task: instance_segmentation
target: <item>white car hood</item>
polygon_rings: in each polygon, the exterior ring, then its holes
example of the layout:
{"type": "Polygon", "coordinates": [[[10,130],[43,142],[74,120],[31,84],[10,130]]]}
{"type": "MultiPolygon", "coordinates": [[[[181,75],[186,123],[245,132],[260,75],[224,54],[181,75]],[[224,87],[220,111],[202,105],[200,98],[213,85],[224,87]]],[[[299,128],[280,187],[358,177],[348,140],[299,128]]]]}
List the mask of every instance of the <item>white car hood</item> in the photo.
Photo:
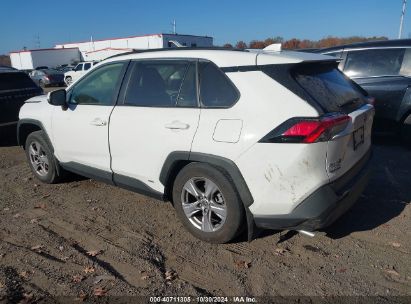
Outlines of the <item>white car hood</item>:
{"type": "Polygon", "coordinates": [[[45,94],[37,96],[36,96],[29,99],[24,102],[26,103],[36,103],[47,102],[47,95],[45,94]]]}

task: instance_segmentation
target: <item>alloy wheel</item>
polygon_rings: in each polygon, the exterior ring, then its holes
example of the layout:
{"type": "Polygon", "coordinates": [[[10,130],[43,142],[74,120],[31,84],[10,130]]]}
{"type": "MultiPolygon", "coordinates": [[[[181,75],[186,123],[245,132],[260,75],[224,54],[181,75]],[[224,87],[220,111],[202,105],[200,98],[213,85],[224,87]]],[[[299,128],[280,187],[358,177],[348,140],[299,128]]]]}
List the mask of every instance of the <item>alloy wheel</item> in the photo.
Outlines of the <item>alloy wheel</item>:
{"type": "Polygon", "coordinates": [[[29,155],[31,164],[35,172],[40,176],[45,176],[48,174],[49,170],[49,160],[47,156],[45,151],[39,142],[35,141],[34,141],[30,144],[29,151],[29,155]]]}
{"type": "Polygon", "coordinates": [[[184,186],[181,195],[181,200],[183,209],[186,216],[194,227],[204,232],[214,232],[220,229],[225,223],[227,215],[227,208],[223,194],[216,184],[207,178],[199,177],[188,179],[184,186]]]}

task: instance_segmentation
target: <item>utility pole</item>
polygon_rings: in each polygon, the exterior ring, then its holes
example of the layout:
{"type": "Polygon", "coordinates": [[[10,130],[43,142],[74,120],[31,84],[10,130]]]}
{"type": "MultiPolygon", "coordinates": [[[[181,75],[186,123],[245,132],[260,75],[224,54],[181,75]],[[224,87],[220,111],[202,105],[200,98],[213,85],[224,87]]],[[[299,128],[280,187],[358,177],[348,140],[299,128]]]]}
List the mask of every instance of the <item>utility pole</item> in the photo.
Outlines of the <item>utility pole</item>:
{"type": "Polygon", "coordinates": [[[173,28],[173,34],[176,35],[176,20],[173,20],[172,24],[173,28]]]}
{"type": "Polygon", "coordinates": [[[400,22],[399,37],[397,38],[401,39],[402,38],[403,26],[404,17],[406,9],[406,6],[407,0],[403,0],[403,4],[401,17],[400,22]]]}
{"type": "Polygon", "coordinates": [[[35,48],[39,49],[41,45],[40,42],[40,37],[38,33],[35,38],[35,48]]]}

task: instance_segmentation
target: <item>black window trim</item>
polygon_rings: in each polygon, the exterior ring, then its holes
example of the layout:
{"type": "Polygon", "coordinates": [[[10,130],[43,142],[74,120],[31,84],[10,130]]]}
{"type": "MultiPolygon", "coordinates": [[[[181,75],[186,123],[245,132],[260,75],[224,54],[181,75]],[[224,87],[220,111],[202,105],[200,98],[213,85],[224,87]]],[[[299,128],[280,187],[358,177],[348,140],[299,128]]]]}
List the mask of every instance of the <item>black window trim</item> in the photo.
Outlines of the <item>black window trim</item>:
{"type": "Polygon", "coordinates": [[[120,92],[118,101],[117,106],[127,107],[150,108],[183,109],[200,109],[199,94],[199,88],[198,65],[198,58],[186,58],[182,57],[180,58],[176,58],[152,58],[132,59],[130,65],[126,74],[124,78],[122,87],[120,92]],[[166,62],[181,61],[179,62],[193,63],[195,64],[196,76],[196,105],[192,106],[176,106],[178,105],[170,106],[146,105],[141,105],[129,104],[125,103],[126,93],[127,93],[133,71],[135,66],[140,62],[154,62],[152,61],[166,62]]]}
{"type": "Polygon", "coordinates": [[[112,107],[116,105],[118,101],[119,97],[119,93],[125,78],[126,73],[130,64],[130,60],[121,60],[117,61],[113,61],[105,63],[97,67],[91,71],[86,76],[81,79],[68,89],[66,93],[67,97],[67,103],[70,105],[78,107],[79,106],[108,106],[112,107]],[[75,88],[77,86],[91,75],[91,74],[96,72],[102,68],[106,66],[114,64],[119,64],[117,63],[122,63],[124,64],[120,73],[120,79],[121,79],[115,88],[115,98],[113,98],[113,102],[111,104],[107,105],[103,104],[83,103],[79,104],[71,103],[70,101],[72,92],[75,88]]]}
{"type": "Polygon", "coordinates": [[[128,70],[124,78],[122,87],[120,92],[118,101],[117,106],[138,107],[145,108],[178,108],[182,109],[186,108],[190,109],[194,109],[198,108],[203,109],[228,109],[233,107],[237,104],[241,97],[241,93],[232,81],[226,74],[225,68],[220,68],[213,62],[207,59],[200,58],[180,57],[165,57],[163,58],[144,58],[132,59],[128,70]],[[182,61],[195,62],[196,66],[196,84],[197,106],[144,106],[128,104],[125,103],[125,99],[134,66],[136,63],[144,61],[182,61]],[[237,94],[237,99],[229,106],[214,107],[206,106],[202,103],[201,98],[200,91],[199,62],[207,62],[213,64],[223,75],[227,79],[229,83],[235,90],[237,94]]]}

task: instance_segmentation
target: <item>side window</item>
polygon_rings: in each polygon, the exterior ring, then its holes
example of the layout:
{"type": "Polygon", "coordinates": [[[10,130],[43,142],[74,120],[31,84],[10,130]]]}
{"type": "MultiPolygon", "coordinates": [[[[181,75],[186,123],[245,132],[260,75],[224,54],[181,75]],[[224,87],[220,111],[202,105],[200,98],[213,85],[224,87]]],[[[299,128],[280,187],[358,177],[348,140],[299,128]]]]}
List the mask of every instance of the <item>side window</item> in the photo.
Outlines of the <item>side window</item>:
{"type": "Polygon", "coordinates": [[[406,76],[411,76],[411,48],[407,48],[405,52],[405,53],[403,61],[400,72],[401,75],[406,76]]]}
{"type": "Polygon", "coordinates": [[[399,48],[393,49],[375,49],[355,51],[348,51],[346,62],[344,69],[345,74],[354,78],[378,76],[394,76],[399,75],[403,60],[405,51],[405,49],[399,48]]]}
{"type": "Polygon", "coordinates": [[[85,63],[84,65],[84,69],[85,71],[91,68],[91,63],[85,63]]]}
{"type": "Polygon", "coordinates": [[[197,107],[197,102],[196,81],[195,64],[185,61],[143,61],[135,63],[129,80],[124,102],[125,105],[143,106],[150,107],[173,107],[177,106],[188,107],[197,107]]]}
{"type": "Polygon", "coordinates": [[[125,63],[115,63],[104,66],[93,71],[77,84],[73,88],[70,95],[70,103],[74,104],[101,105],[112,105],[114,101],[114,98],[121,80],[122,70],[125,63]]]}
{"type": "Polygon", "coordinates": [[[234,86],[229,80],[227,76],[214,64],[210,62],[199,62],[200,98],[203,106],[208,107],[229,107],[236,103],[239,97],[238,92],[234,86]]]}
{"type": "Polygon", "coordinates": [[[83,64],[79,64],[75,67],[74,71],[81,71],[83,67],[83,64]]]}

